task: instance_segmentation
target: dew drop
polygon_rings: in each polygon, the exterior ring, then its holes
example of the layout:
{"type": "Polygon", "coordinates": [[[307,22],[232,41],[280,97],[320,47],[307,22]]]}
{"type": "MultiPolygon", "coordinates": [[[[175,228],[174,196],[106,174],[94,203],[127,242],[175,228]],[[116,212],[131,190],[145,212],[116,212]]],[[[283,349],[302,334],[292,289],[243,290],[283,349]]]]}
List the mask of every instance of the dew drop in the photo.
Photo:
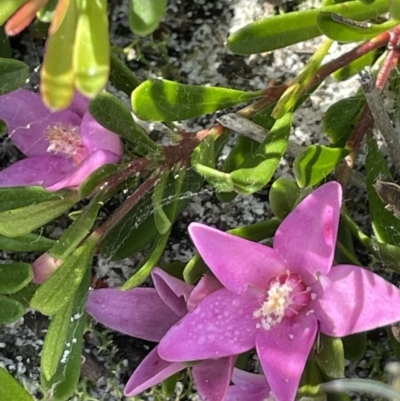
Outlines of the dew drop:
{"type": "Polygon", "coordinates": [[[198,340],[198,344],[201,345],[205,343],[206,337],[204,336],[200,336],[198,340]]]}

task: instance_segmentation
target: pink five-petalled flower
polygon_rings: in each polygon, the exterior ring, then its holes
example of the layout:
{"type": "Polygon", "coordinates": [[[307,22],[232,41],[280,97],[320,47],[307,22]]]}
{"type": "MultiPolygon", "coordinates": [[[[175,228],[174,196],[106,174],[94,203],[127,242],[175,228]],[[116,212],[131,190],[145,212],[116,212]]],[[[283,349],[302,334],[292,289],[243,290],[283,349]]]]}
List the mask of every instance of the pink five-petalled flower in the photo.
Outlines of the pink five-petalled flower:
{"type": "Polygon", "coordinates": [[[200,360],[239,354],[255,347],[257,351],[265,376],[277,401],[291,401],[295,398],[301,375],[318,329],[326,335],[340,337],[392,323],[400,319],[400,290],[377,275],[362,267],[351,265],[339,265],[332,267],[342,198],[340,185],[334,181],[323,185],[308,196],[283,220],[275,235],[273,248],[254,243],[197,223],[191,224],[189,230],[198,251],[217,278],[225,287],[209,295],[190,313],[168,331],[159,344],[158,351],[161,358],[174,362],[200,360]],[[203,330],[195,330],[200,322],[203,326],[203,330]]]}
{"type": "Polygon", "coordinates": [[[105,164],[116,164],[122,156],[122,145],[118,136],[105,128],[95,121],[88,111],[88,100],[77,93],[72,103],[68,109],[57,112],[52,112],[47,109],[39,96],[41,95],[22,89],[0,96],[0,119],[6,122],[9,136],[18,149],[28,157],[17,162],[0,172],[0,187],[39,185],[50,191],[56,191],[63,188],[76,188],[93,172],[105,164]]]}
{"type": "MultiPolygon", "coordinates": [[[[93,317],[106,326],[131,336],[151,341],[158,342],[169,328],[189,311],[193,310],[204,297],[216,290],[221,288],[221,284],[209,275],[205,275],[195,287],[188,284],[171,276],[158,267],[152,270],[152,277],[155,288],[139,288],[123,291],[113,288],[94,290],[88,295],[87,310],[93,317]]],[[[224,401],[228,388],[236,356],[204,361],[194,366],[192,371],[198,392],[204,401],[224,401]]],[[[125,387],[125,396],[132,397],[161,382],[175,373],[186,368],[183,363],[166,361],[160,358],[156,346],[135,370],[125,387]]]]}

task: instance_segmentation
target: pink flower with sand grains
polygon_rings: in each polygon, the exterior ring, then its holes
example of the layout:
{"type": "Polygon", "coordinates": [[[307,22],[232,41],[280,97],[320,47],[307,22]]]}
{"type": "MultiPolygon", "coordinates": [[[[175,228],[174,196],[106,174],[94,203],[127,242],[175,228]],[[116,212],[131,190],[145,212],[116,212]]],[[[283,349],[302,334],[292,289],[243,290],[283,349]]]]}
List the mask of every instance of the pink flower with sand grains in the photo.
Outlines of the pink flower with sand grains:
{"type": "Polygon", "coordinates": [[[386,325],[400,320],[400,290],[382,278],[362,267],[347,264],[332,266],[334,255],[342,197],[340,185],[334,181],[323,185],[308,196],[286,217],[277,230],[272,247],[264,246],[197,223],[191,224],[189,230],[196,247],[206,263],[224,287],[207,296],[194,310],[186,315],[165,334],[158,346],[158,353],[162,359],[176,363],[225,357],[241,354],[255,347],[263,370],[272,392],[277,401],[294,401],[301,375],[318,330],[329,336],[340,337],[386,325]]]}
{"type": "Polygon", "coordinates": [[[95,121],[88,111],[88,99],[76,93],[71,105],[65,111],[51,112],[43,103],[39,95],[24,89],[20,89],[0,97],[0,119],[6,122],[9,136],[15,145],[27,158],[18,161],[0,172],[0,187],[39,185],[50,191],[55,191],[65,188],[75,189],[93,172],[105,164],[115,164],[120,160],[122,153],[122,145],[118,136],[105,128],[95,121]]]}

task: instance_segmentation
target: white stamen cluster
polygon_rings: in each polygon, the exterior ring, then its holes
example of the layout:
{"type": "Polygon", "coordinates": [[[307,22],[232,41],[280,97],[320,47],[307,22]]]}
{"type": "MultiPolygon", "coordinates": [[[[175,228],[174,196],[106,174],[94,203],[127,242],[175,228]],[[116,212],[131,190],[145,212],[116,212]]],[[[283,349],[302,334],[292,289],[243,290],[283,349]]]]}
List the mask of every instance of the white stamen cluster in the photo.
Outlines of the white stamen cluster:
{"type": "Polygon", "coordinates": [[[59,153],[63,153],[72,156],[76,155],[84,147],[79,131],[78,127],[68,127],[64,125],[54,125],[47,128],[45,135],[49,142],[49,145],[46,152],[59,153]]]}

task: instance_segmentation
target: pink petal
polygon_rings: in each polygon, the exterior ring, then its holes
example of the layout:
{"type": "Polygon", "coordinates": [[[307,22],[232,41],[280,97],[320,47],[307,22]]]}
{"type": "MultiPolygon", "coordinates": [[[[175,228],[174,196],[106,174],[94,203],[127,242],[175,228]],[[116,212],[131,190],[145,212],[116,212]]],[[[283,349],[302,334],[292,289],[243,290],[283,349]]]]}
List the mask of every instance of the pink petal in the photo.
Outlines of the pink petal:
{"type": "Polygon", "coordinates": [[[228,357],[213,360],[207,360],[199,363],[192,368],[192,372],[196,388],[202,401],[223,401],[225,399],[230,382],[234,365],[236,360],[236,356],[228,357]]]}
{"type": "Polygon", "coordinates": [[[113,288],[93,290],[89,295],[86,308],[88,313],[101,323],[106,326],[125,334],[150,341],[159,341],[171,326],[177,322],[179,318],[160,298],[154,288],[135,288],[127,291],[123,291],[113,288]]]}
{"type": "Polygon", "coordinates": [[[264,375],[260,374],[251,373],[240,369],[235,368],[233,371],[232,382],[239,387],[246,390],[246,391],[253,392],[259,391],[262,388],[268,390],[268,394],[270,392],[270,388],[264,375]]]}
{"type": "Polygon", "coordinates": [[[270,391],[266,389],[261,389],[257,391],[249,391],[245,389],[238,387],[240,386],[233,385],[228,388],[227,395],[224,401],[268,401],[274,398],[270,398],[270,391]]]}
{"type": "Polygon", "coordinates": [[[199,282],[192,291],[187,301],[187,309],[189,312],[193,311],[196,306],[208,295],[217,290],[223,288],[222,284],[216,279],[209,274],[205,274],[200,280],[199,282]]]}
{"type": "Polygon", "coordinates": [[[170,275],[161,269],[157,267],[152,270],[152,276],[153,282],[158,294],[164,303],[178,316],[184,316],[187,312],[186,301],[193,287],[193,286],[186,283],[170,275]]]}
{"type": "Polygon", "coordinates": [[[302,314],[294,318],[285,319],[268,331],[260,329],[256,339],[256,348],[264,372],[266,376],[272,391],[277,401],[294,401],[302,373],[317,332],[318,327],[316,317],[312,314],[307,315],[302,314]]]}
{"type": "Polygon", "coordinates": [[[274,247],[286,259],[291,271],[301,273],[307,271],[315,276],[318,271],[324,274],[328,273],[332,265],[336,241],[340,212],[342,193],[340,184],[332,182],[323,185],[309,195],[297,206],[292,211],[284,220],[279,227],[274,238],[274,247]]]}
{"type": "Polygon", "coordinates": [[[68,107],[68,109],[76,114],[80,117],[83,118],[84,114],[88,111],[89,101],[90,100],[77,91],[76,90],[73,99],[71,103],[68,107]]]}
{"type": "Polygon", "coordinates": [[[254,347],[256,331],[256,323],[253,317],[253,311],[259,308],[261,302],[260,298],[249,296],[239,296],[225,289],[221,289],[206,297],[192,312],[188,314],[169,330],[160,342],[158,350],[160,357],[166,360],[178,362],[217,358],[240,354],[254,347]]]}
{"type": "Polygon", "coordinates": [[[400,290],[379,276],[361,267],[350,265],[339,265],[333,267],[328,275],[319,277],[320,291],[317,284],[313,288],[320,296],[310,305],[315,311],[316,316],[320,323],[320,330],[325,334],[336,337],[340,337],[355,333],[369,330],[396,322],[400,320],[400,290]]]}
{"type": "Polygon", "coordinates": [[[76,188],[87,178],[96,170],[106,164],[116,164],[120,157],[111,152],[102,150],[98,150],[91,154],[81,163],[67,176],[58,182],[54,183],[55,182],[44,182],[43,186],[50,191],[56,191],[65,188],[76,188]]]}
{"type": "Polygon", "coordinates": [[[7,123],[9,135],[16,146],[27,156],[36,156],[47,155],[47,149],[49,144],[44,134],[48,127],[62,123],[68,126],[72,126],[79,127],[81,123],[81,118],[77,115],[68,109],[58,112],[51,113],[42,102],[40,95],[24,89],[20,89],[0,97],[0,118],[7,123]]]}
{"type": "Polygon", "coordinates": [[[243,294],[250,285],[265,289],[268,285],[271,278],[283,274],[287,268],[285,262],[277,251],[269,247],[258,244],[218,230],[198,223],[192,223],[189,227],[189,232],[194,243],[202,258],[222,284],[230,290],[238,294],[243,294]]]}
{"type": "Polygon", "coordinates": [[[103,127],[87,112],[83,117],[82,122],[80,129],[81,136],[84,144],[87,150],[91,153],[99,149],[107,150],[121,157],[123,150],[121,141],[119,136],[103,127]]]}
{"type": "Polygon", "coordinates": [[[61,180],[74,169],[73,165],[71,160],[56,156],[38,156],[36,157],[32,157],[18,161],[0,172],[0,187],[24,186],[35,185],[41,185],[45,182],[55,183],[61,180]]]}
{"type": "Polygon", "coordinates": [[[41,284],[45,282],[54,272],[56,270],[60,267],[63,262],[63,260],[52,257],[47,253],[43,253],[40,257],[36,259],[32,265],[34,276],[32,282],[37,284],[41,284]]]}
{"type": "Polygon", "coordinates": [[[163,381],[174,374],[184,369],[186,366],[180,363],[173,363],[162,360],[158,355],[156,346],[156,348],[152,350],[135,370],[125,387],[124,392],[125,396],[132,397],[163,381]]]}

